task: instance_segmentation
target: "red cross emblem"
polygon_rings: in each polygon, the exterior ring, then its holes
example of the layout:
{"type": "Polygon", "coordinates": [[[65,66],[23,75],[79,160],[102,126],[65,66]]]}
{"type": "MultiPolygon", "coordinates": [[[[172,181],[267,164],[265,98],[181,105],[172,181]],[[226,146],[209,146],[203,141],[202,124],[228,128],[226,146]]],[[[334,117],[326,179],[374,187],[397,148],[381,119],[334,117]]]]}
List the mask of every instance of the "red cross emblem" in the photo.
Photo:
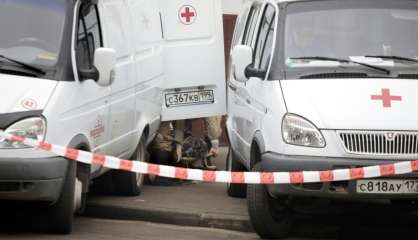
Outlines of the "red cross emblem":
{"type": "Polygon", "coordinates": [[[196,19],[197,15],[196,11],[194,7],[189,5],[186,5],[181,7],[179,13],[179,17],[181,22],[186,25],[190,25],[194,23],[196,19]]]}
{"type": "Polygon", "coordinates": [[[383,107],[386,108],[391,108],[392,106],[392,101],[402,101],[402,96],[392,96],[390,93],[390,89],[382,89],[382,95],[372,95],[371,98],[373,100],[379,100],[383,101],[383,107]]]}
{"type": "Polygon", "coordinates": [[[24,99],[21,103],[24,108],[29,110],[33,110],[37,108],[37,102],[35,100],[28,98],[26,99],[24,99]]]}

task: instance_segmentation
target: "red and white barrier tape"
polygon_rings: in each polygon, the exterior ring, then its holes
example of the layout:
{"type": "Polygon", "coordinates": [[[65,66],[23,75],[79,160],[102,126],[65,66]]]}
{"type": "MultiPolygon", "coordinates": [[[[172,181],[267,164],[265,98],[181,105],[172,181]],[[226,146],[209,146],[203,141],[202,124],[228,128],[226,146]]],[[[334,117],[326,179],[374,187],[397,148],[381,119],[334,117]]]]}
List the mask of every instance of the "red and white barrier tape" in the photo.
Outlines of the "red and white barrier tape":
{"type": "Polygon", "coordinates": [[[202,170],[181,168],[120,159],[113,157],[100,155],[46,143],[40,142],[30,139],[13,136],[0,131],[0,139],[5,138],[11,141],[21,143],[42,150],[50,152],[68,159],[92,165],[97,165],[112,169],[148,174],[171,178],[209,182],[216,183],[259,184],[282,184],[313,183],[339,181],[374,178],[388,176],[398,175],[418,172],[418,161],[408,161],[378,166],[374,166],[348,169],[321,171],[287,172],[237,172],[215,171],[206,171],[202,170]]]}

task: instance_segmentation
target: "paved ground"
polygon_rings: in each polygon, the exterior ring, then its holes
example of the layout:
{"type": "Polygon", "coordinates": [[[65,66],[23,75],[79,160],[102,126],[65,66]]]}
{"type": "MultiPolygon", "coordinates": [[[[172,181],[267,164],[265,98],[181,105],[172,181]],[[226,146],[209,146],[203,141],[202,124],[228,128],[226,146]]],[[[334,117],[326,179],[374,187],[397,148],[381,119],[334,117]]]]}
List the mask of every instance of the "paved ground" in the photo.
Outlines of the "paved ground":
{"type": "Polygon", "coordinates": [[[171,239],[194,240],[212,240],[216,239],[225,240],[231,240],[240,239],[244,240],[257,239],[256,235],[223,230],[199,228],[183,227],[171,225],[156,224],[144,222],[130,221],[119,221],[98,219],[86,218],[76,218],[74,230],[72,235],[65,236],[49,235],[31,230],[25,227],[17,229],[0,229],[0,239],[23,240],[68,240],[72,239],[83,240],[160,240],[171,239]]]}
{"type": "MultiPolygon", "coordinates": [[[[146,186],[142,196],[134,198],[94,196],[90,198],[87,210],[90,216],[105,218],[101,219],[83,217],[76,219],[73,235],[67,236],[47,235],[41,232],[46,229],[45,221],[38,220],[36,211],[32,211],[33,207],[12,206],[7,202],[0,202],[0,239],[104,239],[199,239],[257,239],[257,236],[253,233],[247,212],[245,200],[228,198],[225,192],[225,185],[219,184],[188,184],[186,185],[165,187],[161,186],[146,186]],[[236,229],[242,232],[222,230],[213,228],[236,229]],[[111,219],[138,220],[132,221],[109,220],[111,219]],[[197,228],[191,226],[210,227],[212,228],[197,228]],[[166,225],[157,223],[168,223],[176,225],[166,225]]],[[[304,215],[298,216],[290,239],[336,239],[340,240],[365,239],[418,239],[418,216],[413,209],[400,209],[385,205],[320,203],[313,205],[322,214],[316,215],[304,215]],[[342,211],[329,211],[334,207],[342,211]]],[[[224,166],[225,148],[221,157],[217,160],[219,166],[224,166]]]]}
{"type": "MultiPolygon", "coordinates": [[[[248,215],[245,199],[235,199],[227,197],[224,184],[205,184],[201,183],[167,187],[161,186],[146,186],[142,195],[134,198],[94,196],[90,198],[87,210],[88,216],[130,220],[139,220],[188,226],[212,227],[249,232],[253,231],[248,215]]],[[[411,208],[406,211],[399,211],[388,205],[376,206],[367,204],[342,204],[337,207],[335,203],[329,203],[325,204],[320,202],[315,208],[324,214],[312,216],[304,215],[298,217],[292,236],[296,237],[340,239],[362,239],[366,237],[384,239],[418,239],[418,235],[415,230],[418,226],[418,216],[412,213],[411,208]],[[337,211],[329,211],[331,207],[336,207],[337,211]]],[[[217,160],[218,166],[225,166],[226,149],[223,149],[221,156],[217,160]]]]}
{"type": "MultiPolygon", "coordinates": [[[[89,196],[89,200],[87,210],[87,215],[95,217],[99,217],[129,220],[140,220],[182,225],[190,226],[211,227],[223,228],[231,230],[248,231],[252,230],[247,211],[246,203],[245,199],[235,199],[227,197],[225,184],[186,183],[181,185],[169,186],[145,186],[144,190],[141,196],[132,198],[126,197],[102,196],[89,196]]],[[[227,153],[227,148],[222,148],[220,156],[215,161],[218,167],[224,167],[227,153]]]]}
{"type": "Polygon", "coordinates": [[[243,231],[251,231],[251,227],[247,211],[245,199],[235,199],[227,197],[224,185],[210,184],[192,184],[188,185],[166,187],[160,186],[146,186],[141,196],[132,198],[121,197],[91,196],[86,210],[88,216],[130,220],[140,220],[182,225],[189,226],[212,227],[243,231]]]}
{"type": "MultiPolygon", "coordinates": [[[[212,240],[217,239],[224,240],[233,240],[237,239],[246,240],[254,240],[259,238],[253,233],[246,233],[224,230],[209,228],[183,227],[181,226],[160,224],[138,221],[123,221],[80,217],[76,218],[73,234],[65,236],[43,234],[42,229],[29,220],[33,216],[29,214],[22,218],[7,217],[1,214],[0,235],[0,239],[27,240],[68,240],[72,239],[83,240],[149,240],[181,239],[188,240],[212,240]]],[[[301,233],[293,233],[291,237],[284,240],[317,240],[322,239],[355,240],[370,239],[389,240],[398,239],[403,240],[418,239],[416,219],[407,221],[403,218],[397,218],[392,215],[378,214],[373,216],[358,216],[357,221],[353,219],[336,218],[337,222],[344,222],[332,236],[326,233],[330,227],[336,224],[334,219],[323,219],[320,221],[328,222],[324,225],[316,223],[317,219],[309,220],[305,227],[309,226],[317,228],[317,232],[322,232],[322,234],[309,235],[301,233]]]]}

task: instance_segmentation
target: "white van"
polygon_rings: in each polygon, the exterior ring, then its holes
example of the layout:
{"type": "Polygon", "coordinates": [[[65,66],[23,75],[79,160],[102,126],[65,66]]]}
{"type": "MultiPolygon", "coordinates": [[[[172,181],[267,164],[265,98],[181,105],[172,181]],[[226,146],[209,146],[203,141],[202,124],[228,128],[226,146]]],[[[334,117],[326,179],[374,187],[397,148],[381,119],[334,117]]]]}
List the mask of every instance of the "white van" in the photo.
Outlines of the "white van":
{"type": "MultiPolygon", "coordinates": [[[[381,0],[343,1],[334,0],[302,1],[281,0],[250,1],[238,20],[231,56],[232,60],[229,79],[227,128],[233,150],[228,159],[228,170],[237,171],[247,169],[270,172],[291,172],[341,169],[386,164],[418,158],[418,122],[415,118],[417,114],[418,68],[418,1],[394,0],[381,0]]],[[[306,204],[316,207],[314,199],[376,199],[389,203],[412,203],[418,199],[418,177],[415,173],[387,178],[315,184],[261,185],[244,186],[228,185],[228,193],[232,196],[247,196],[249,213],[255,229],[259,235],[265,238],[285,237],[291,225],[293,213],[306,208],[306,204]]]]}
{"type": "Polygon", "coordinates": [[[224,42],[222,10],[222,0],[160,0],[160,4],[163,28],[165,52],[165,75],[162,114],[162,121],[199,118],[226,115],[226,92],[224,42]]]}
{"type": "MultiPolygon", "coordinates": [[[[209,4],[202,1],[162,0],[22,0],[6,1],[0,0],[0,29],[3,33],[0,39],[0,79],[3,87],[0,96],[0,129],[9,133],[74,148],[136,161],[145,161],[145,147],[153,138],[162,118],[163,98],[163,87],[167,85],[174,89],[165,98],[174,97],[188,89],[193,92],[191,100],[182,105],[168,101],[175,111],[195,110],[199,104],[215,105],[218,101],[217,94],[217,81],[224,85],[224,78],[219,73],[224,70],[220,56],[224,52],[218,41],[223,41],[218,24],[221,14],[220,1],[213,1],[209,4]],[[205,84],[195,78],[198,74],[190,72],[186,64],[203,73],[202,79],[214,78],[205,84]],[[207,26],[205,31],[195,31],[194,26],[207,26]],[[185,58],[184,50],[192,54],[193,58],[185,58]],[[202,45],[206,48],[203,52],[196,50],[202,45]],[[180,81],[184,83],[177,85],[169,81],[180,81]],[[209,7],[213,11],[208,13],[203,7],[209,7]],[[212,68],[214,73],[203,70],[212,68]],[[180,54],[179,63],[174,60],[180,54]],[[207,65],[216,62],[216,66],[207,65]]],[[[0,143],[0,200],[34,201],[45,203],[41,213],[49,217],[50,231],[58,233],[70,233],[74,211],[82,211],[91,180],[105,173],[106,169],[68,161],[64,158],[36,150],[2,139],[0,143]]],[[[123,195],[138,195],[141,189],[143,176],[131,173],[117,172],[113,175],[113,186],[116,192],[123,195]]],[[[226,107],[213,109],[213,114],[222,114],[226,107]]],[[[171,114],[170,120],[185,117],[171,114]]]]}

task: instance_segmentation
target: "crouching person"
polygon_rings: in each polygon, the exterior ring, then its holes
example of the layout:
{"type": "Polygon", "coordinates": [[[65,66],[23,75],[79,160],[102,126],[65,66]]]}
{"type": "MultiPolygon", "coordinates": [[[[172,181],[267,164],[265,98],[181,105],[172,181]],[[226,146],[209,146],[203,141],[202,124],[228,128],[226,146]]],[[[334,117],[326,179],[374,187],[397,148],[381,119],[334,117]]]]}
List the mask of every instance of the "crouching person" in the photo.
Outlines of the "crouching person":
{"type": "Polygon", "coordinates": [[[183,133],[182,126],[178,126],[182,123],[178,121],[176,122],[162,122],[160,127],[154,140],[150,145],[149,150],[151,157],[151,162],[156,164],[165,165],[172,165],[180,162],[182,154],[181,154],[183,139],[184,138],[183,133]]]}
{"type": "Polygon", "coordinates": [[[161,125],[156,137],[150,147],[149,151],[151,155],[151,159],[153,163],[164,165],[181,165],[187,167],[208,169],[209,170],[216,170],[216,166],[212,162],[212,157],[216,157],[219,153],[219,139],[222,133],[221,125],[222,117],[212,117],[204,119],[204,132],[196,136],[190,136],[184,139],[185,125],[185,121],[163,122],[161,125]]]}
{"type": "Polygon", "coordinates": [[[183,159],[191,158],[196,160],[200,163],[195,162],[193,165],[194,168],[201,168],[209,170],[215,170],[218,168],[213,164],[212,159],[213,157],[217,157],[219,153],[219,139],[222,134],[222,130],[221,125],[222,117],[221,116],[217,117],[211,117],[203,119],[204,131],[196,136],[191,136],[192,131],[191,128],[191,120],[186,120],[186,126],[191,129],[186,130],[190,136],[185,139],[183,145],[182,144],[183,150],[182,148],[183,159]]]}
{"type": "Polygon", "coordinates": [[[207,169],[212,169],[214,170],[218,168],[213,164],[212,159],[212,157],[217,157],[219,153],[219,138],[220,138],[222,134],[222,130],[221,125],[222,118],[223,117],[220,116],[216,117],[210,117],[205,119],[204,122],[205,126],[204,135],[205,140],[207,143],[209,147],[209,151],[208,156],[205,160],[203,164],[203,167],[207,169]]]}

